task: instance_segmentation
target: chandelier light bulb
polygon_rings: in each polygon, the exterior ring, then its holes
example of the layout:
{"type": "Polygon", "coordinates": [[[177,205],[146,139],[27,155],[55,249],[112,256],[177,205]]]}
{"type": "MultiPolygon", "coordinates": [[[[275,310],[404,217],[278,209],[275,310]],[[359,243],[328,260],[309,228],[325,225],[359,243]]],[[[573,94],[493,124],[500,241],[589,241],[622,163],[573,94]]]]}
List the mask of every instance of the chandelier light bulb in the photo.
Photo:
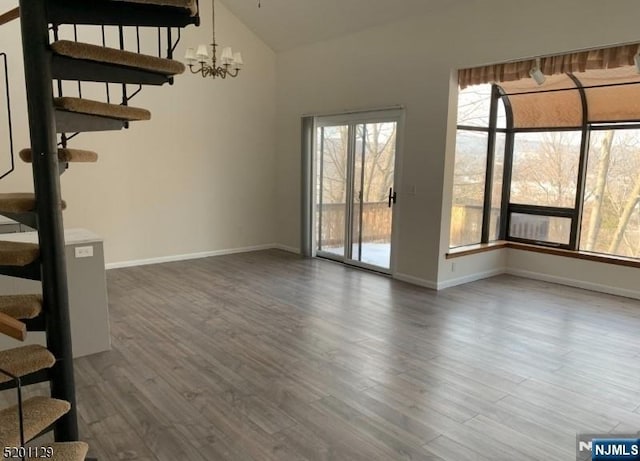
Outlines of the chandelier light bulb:
{"type": "Polygon", "coordinates": [[[233,63],[233,52],[231,48],[232,47],[224,47],[221,56],[221,60],[222,64],[227,65],[229,65],[233,63]]]}
{"type": "Polygon", "coordinates": [[[236,68],[240,68],[242,67],[244,63],[243,61],[242,54],[239,52],[237,52],[233,54],[233,60],[236,68]]]}
{"type": "Polygon", "coordinates": [[[201,60],[200,62],[206,61],[209,57],[208,51],[206,45],[200,44],[197,49],[196,56],[201,60]]]}
{"type": "Polygon", "coordinates": [[[197,57],[194,48],[187,48],[185,55],[185,60],[189,62],[189,64],[193,64],[197,61],[197,57]]]}

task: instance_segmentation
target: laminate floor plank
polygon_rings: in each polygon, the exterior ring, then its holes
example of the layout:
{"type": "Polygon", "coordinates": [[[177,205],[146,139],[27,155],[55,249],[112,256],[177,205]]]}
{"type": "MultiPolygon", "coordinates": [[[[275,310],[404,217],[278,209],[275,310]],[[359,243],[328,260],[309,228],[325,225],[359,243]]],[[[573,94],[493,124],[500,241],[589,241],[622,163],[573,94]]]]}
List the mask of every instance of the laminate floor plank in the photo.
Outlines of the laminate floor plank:
{"type": "Polygon", "coordinates": [[[329,396],[314,404],[315,405],[322,405],[324,409],[331,412],[348,423],[352,427],[356,428],[359,433],[367,437],[380,442],[393,451],[391,454],[392,459],[401,459],[431,461],[435,458],[432,455],[424,451],[421,440],[410,437],[405,431],[399,430],[396,426],[378,418],[372,418],[369,414],[365,414],[354,407],[345,403],[343,399],[329,396]]]}
{"type": "Polygon", "coordinates": [[[519,431],[505,423],[507,421],[498,422],[483,415],[479,415],[464,423],[464,425],[474,429],[489,438],[499,441],[502,439],[508,439],[511,445],[515,445],[524,453],[534,453],[537,459],[546,460],[559,458],[568,459],[575,454],[575,447],[571,444],[560,447],[551,443],[546,440],[537,438],[538,433],[527,433],[519,431]]]}
{"type": "MultiPolygon", "coordinates": [[[[587,433],[607,433],[612,430],[611,420],[592,415],[587,416],[581,411],[566,412],[561,406],[557,408],[552,405],[548,405],[535,399],[531,399],[516,397],[509,395],[495,404],[496,408],[492,411],[499,411],[504,410],[511,417],[519,417],[530,422],[547,427],[555,432],[559,435],[571,435],[571,440],[575,440],[575,435],[580,432],[587,433]]],[[[491,416],[492,412],[486,412],[486,416],[491,416]]],[[[507,420],[509,416],[505,416],[500,420],[507,420]]]]}
{"type": "Polygon", "coordinates": [[[443,460],[448,461],[493,461],[493,459],[484,456],[477,451],[461,444],[443,435],[425,445],[425,448],[430,452],[438,456],[441,456],[443,460]]]}
{"type": "MultiPolygon", "coordinates": [[[[575,433],[640,430],[640,368],[635,365],[640,357],[640,301],[510,276],[500,276],[437,292],[323,260],[307,260],[281,251],[272,250],[164,264],[109,270],[107,276],[113,350],[75,360],[79,420],[82,437],[91,444],[90,455],[105,461],[133,460],[138,461],[369,461],[373,460],[472,461],[574,461],[575,433]]],[[[49,392],[46,383],[25,388],[26,397],[49,392]]],[[[15,392],[0,393],[2,405],[15,404],[15,392]]]]}

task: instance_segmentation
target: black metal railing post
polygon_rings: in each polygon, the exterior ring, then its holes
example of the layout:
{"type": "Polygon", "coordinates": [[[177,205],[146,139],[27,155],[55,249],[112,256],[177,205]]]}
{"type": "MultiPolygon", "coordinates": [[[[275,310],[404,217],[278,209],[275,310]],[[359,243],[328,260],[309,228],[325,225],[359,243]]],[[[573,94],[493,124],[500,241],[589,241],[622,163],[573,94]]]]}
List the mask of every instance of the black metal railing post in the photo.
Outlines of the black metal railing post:
{"type": "Polygon", "coordinates": [[[172,45],[172,30],[169,26],[167,29],[167,59],[173,59],[173,53],[174,49],[172,45]]]}
{"type": "Polygon", "coordinates": [[[4,72],[5,85],[4,92],[6,100],[7,109],[8,135],[10,159],[10,169],[0,175],[0,179],[2,179],[10,174],[15,170],[14,147],[13,128],[10,91],[9,84],[9,77],[7,55],[3,51],[0,55],[2,62],[2,68],[4,72]]]}
{"type": "Polygon", "coordinates": [[[22,451],[19,457],[22,461],[26,461],[25,456],[23,449],[26,443],[25,437],[24,422],[24,415],[23,402],[22,385],[21,378],[17,376],[2,368],[0,368],[0,374],[1,374],[9,378],[13,382],[16,389],[17,395],[18,424],[19,434],[19,446],[22,451]]]}
{"type": "MultiPolygon", "coordinates": [[[[118,28],[119,44],[120,50],[125,50],[124,30],[123,26],[119,25],[118,28]]],[[[121,105],[126,106],[128,105],[127,85],[123,83],[121,87],[122,89],[122,100],[121,105]]],[[[129,122],[124,122],[124,126],[127,130],[129,127],[129,122]]]]}
{"type": "MultiPolygon", "coordinates": [[[[78,42],[78,34],[77,25],[75,24],[73,25],[73,29],[74,41],[77,42],[78,42]]],[[[77,82],[78,93],[78,97],[81,98],[82,98],[82,83],[79,79],[77,82]]]]}
{"type": "MultiPolygon", "coordinates": [[[[57,97],[63,97],[63,87],[62,80],[58,79],[56,82],[57,88],[57,97]]],[[[59,26],[55,24],[51,26],[52,28],[54,39],[57,42],[59,39],[59,26]]],[[[59,144],[62,148],[67,148],[67,138],[65,133],[61,133],[61,140],[59,144]]]]}
{"type": "MultiPolygon", "coordinates": [[[[102,46],[106,48],[106,37],[105,26],[101,25],[102,46]]],[[[110,91],[109,82],[105,82],[106,94],[107,99],[107,103],[110,103],[110,91]]]]}
{"type": "Polygon", "coordinates": [[[20,0],[22,40],[30,135],[33,154],[33,166],[34,184],[37,201],[38,231],[42,277],[42,287],[47,325],[47,346],[57,360],[50,373],[51,397],[69,401],[72,410],[58,420],[54,427],[56,441],[78,441],[78,434],[73,367],[63,221],[62,216],[55,115],[53,103],[52,76],[45,1],[20,0]]]}

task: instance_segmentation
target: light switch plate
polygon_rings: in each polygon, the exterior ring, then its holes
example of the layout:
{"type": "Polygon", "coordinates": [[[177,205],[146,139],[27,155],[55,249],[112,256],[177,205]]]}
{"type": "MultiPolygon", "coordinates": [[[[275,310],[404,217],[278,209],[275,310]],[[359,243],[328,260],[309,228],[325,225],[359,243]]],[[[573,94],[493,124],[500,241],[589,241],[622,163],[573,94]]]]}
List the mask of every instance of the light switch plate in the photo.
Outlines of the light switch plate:
{"type": "Polygon", "coordinates": [[[81,247],[76,247],[75,250],[75,257],[78,258],[82,258],[93,257],[93,246],[85,246],[81,247]]]}

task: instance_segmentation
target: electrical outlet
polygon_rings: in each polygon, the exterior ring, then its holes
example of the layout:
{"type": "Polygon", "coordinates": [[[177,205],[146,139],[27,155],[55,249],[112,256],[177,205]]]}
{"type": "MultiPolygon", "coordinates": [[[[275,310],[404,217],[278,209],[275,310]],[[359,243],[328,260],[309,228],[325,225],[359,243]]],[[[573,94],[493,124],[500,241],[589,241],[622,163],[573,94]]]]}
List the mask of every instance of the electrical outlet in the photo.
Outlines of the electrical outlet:
{"type": "Polygon", "coordinates": [[[456,266],[455,262],[452,262],[451,265],[451,271],[454,272],[456,271],[456,266]]]}
{"type": "Polygon", "coordinates": [[[82,258],[93,257],[93,246],[85,246],[81,247],[76,247],[75,250],[75,257],[78,258],[82,258]]]}

